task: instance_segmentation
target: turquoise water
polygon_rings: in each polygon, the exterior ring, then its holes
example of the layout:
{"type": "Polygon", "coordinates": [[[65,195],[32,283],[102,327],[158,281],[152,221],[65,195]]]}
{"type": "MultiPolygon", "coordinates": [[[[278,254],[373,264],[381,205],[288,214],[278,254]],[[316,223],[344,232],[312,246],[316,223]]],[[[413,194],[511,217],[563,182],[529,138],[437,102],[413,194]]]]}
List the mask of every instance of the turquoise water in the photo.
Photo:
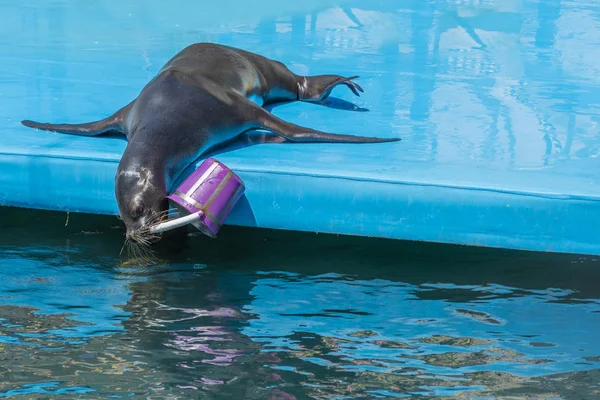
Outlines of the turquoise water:
{"type": "Polygon", "coordinates": [[[32,399],[54,394],[94,398],[107,397],[172,398],[305,399],[380,398],[409,395],[442,397],[460,395],[486,399],[492,396],[580,399],[600,397],[600,344],[597,331],[600,326],[600,269],[595,258],[566,255],[543,254],[227,227],[216,241],[195,234],[180,242],[165,243],[157,254],[165,262],[143,266],[132,264],[125,255],[118,256],[124,236],[116,218],[70,214],[56,213],[0,208],[0,396],[23,394],[32,399]]]}

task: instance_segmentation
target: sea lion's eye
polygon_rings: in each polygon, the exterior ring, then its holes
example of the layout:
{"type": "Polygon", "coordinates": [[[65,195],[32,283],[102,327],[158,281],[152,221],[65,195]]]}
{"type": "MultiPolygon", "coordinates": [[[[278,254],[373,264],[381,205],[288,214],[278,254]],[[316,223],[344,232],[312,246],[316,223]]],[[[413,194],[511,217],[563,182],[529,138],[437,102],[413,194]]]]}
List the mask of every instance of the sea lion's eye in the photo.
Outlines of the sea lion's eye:
{"type": "Polygon", "coordinates": [[[132,211],[132,217],[136,219],[141,217],[143,214],[144,210],[143,205],[139,204],[135,206],[134,207],[132,211]]]}

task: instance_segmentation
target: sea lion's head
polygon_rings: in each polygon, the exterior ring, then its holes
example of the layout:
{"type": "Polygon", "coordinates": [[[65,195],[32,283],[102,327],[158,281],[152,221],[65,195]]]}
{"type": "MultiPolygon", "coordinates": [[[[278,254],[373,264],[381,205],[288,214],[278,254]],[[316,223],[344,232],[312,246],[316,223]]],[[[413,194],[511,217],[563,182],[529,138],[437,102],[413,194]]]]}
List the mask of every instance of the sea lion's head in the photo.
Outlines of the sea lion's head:
{"type": "Polygon", "coordinates": [[[150,227],[166,219],[168,210],[168,202],[163,178],[157,175],[151,170],[145,167],[135,166],[136,167],[119,168],[115,180],[115,193],[121,218],[126,227],[126,239],[147,245],[155,235],[150,234],[150,227]]]}

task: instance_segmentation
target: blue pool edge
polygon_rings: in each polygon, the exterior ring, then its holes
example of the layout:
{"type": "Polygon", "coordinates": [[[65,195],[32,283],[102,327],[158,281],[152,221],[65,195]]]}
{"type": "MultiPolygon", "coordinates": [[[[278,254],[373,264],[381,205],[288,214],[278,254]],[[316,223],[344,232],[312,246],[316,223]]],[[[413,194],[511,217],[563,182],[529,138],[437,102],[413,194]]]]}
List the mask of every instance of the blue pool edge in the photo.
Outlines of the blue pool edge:
{"type": "MultiPolygon", "coordinates": [[[[222,159],[239,175],[246,185],[246,192],[225,223],[229,225],[431,242],[523,250],[600,255],[600,239],[588,222],[600,211],[600,198],[592,195],[557,195],[534,191],[522,192],[499,188],[465,187],[424,182],[396,181],[373,178],[287,170],[268,170],[243,165],[243,159],[223,155],[222,159]]],[[[118,214],[114,193],[114,176],[119,157],[63,157],[51,155],[13,154],[0,154],[0,206],[112,215],[118,214]]]]}

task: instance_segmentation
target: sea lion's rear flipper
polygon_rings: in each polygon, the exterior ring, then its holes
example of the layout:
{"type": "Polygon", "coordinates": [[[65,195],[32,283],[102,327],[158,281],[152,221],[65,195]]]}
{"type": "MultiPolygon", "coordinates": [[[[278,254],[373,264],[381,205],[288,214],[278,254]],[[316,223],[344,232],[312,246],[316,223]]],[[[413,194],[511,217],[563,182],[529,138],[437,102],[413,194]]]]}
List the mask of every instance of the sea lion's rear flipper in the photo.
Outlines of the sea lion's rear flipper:
{"type": "Polygon", "coordinates": [[[132,102],[112,115],[102,120],[87,123],[75,124],[61,124],[43,123],[27,120],[22,121],[23,125],[31,128],[60,133],[77,135],[82,136],[97,136],[108,133],[125,134],[123,123],[127,114],[131,108],[132,102]]]}
{"type": "Polygon", "coordinates": [[[290,141],[295,142],[348,143],[373,143],[392,142],[402,140],[399,138],[384,138],[348,135],[328,133],[304,127],[282,120],[261,107],[247,100],[246,101],[246,107],[248,111],[246,114],[248,119],[254,118],[256,122],[255,129],[265,129],[290,141]]]}
{"type": "Polygon", "coordinates": [[[328,98],[334,88],[342,84],[348,87],[356,96],[360,96],[359,92],[364,92],[361,86],[353,81],[359,76],[345,77],[338,75],[317,75],[315,76],[303,76],[298,79],[298,100],[306,102],[322,102],[328,98]]]}

